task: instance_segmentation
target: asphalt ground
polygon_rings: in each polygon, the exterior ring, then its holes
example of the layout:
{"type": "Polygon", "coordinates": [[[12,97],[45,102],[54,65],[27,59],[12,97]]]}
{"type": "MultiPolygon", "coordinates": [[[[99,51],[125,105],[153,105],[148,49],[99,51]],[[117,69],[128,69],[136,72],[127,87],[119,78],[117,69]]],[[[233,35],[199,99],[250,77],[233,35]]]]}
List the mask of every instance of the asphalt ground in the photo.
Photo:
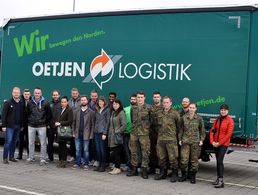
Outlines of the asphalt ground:
{"type": "MultiPolygon", "coordinates": [[[[56,167],[58,161],[55,155],[55,163],[49,163],[45,166],[39,166],[39,160],[37,157],[35,163],[28,163],[25,159],[16,163],[12,162],[8,165],[0,163],[0,195],[18,195],[22,194],[47,195],[95,194],[171,194],[175,195],[180,194],[199,195],[203,194],[216,195],[220,194],[249,195],[258,195],[258,163],[249,162],[249,159],[258,159],[258,153],[254,151],[250,152],[246,151],[237,151],[225,156],[225,187],[221,189],[215,189],[211,183],[216,178],[216,172],[215,159],[212,157],[210,162],[200,162],[200,168],[197,177],[197,184],[192,184],[188,181],[181,183],[170,183],[169,179],[158,181],[154,181],[154,175],[150,175],[148,180],[143,180],[140,176],[127,178],[125,172],[118,175],[111,175],[106,172],[102,173],[96,172],[91,168],[87,172],[82,169],[78,170],[73,170],[70,165],[66,169],[56,167]]],[[[3,147],[0,147],[1,162],[2,160],[3,147]]]]}

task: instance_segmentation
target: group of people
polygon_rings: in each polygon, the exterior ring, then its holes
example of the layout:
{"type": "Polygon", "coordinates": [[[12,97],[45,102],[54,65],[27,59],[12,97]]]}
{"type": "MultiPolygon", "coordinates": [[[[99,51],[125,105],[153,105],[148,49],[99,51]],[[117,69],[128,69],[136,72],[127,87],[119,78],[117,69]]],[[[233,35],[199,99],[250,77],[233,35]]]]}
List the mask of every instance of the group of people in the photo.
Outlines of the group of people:
{"type": "MultiPolygon", "coordinates": [[[[189,178],[191,183],[196,184],[196,174],[198,170],[200,153],[206,134],[202,117],[196,113],[197,107],[188,97],[182,99],[182,110],[176,112],[172,107],[172,98],[168,96],[161,97],[159,92],[153,92],[153,105],[145,104],[145,92],[140,91],[130,96],[130,106],[124,108],[116,93],[110,91],[108,101],[103,96],[99,96],[96,90],[91,91],[89,100],[86,95],[80,95],[77,88],[72,88],[70,101],[66,96],[62,97],[57,89],[52,92],[52,102],[47,102],[43,96],[41,88],[35,88],[33,96],[30,95],[30,90],[24,89],[22,96],[19,87],[13,87],[12,98],[4,103],[2,114],[2,130],[6,132],[3,157],[3,164],[9,164],[9,161],[15,162],[23,158],[23,148],[26,147],[28,155],[27,161],[31,163],[35,161],[35,139],[37,133],[40,141],[40,165],[46,165],[47,153],[49,162],[54,161],[54,141],[57,140],[59,147],[59,158],[58,167],[63,168],[67,167],[67,143],[70,143],[70,153],[71,157],[69,161],[73,163],[72,168],[88,170],[91,163],[94,162],[94,171],[103,172],[107,170],[107,164],[114,163],[113,169],[109,173],[113,175],[121,173],[122,154],[125,153],[128,170],[127,177],[138,176],[138,169],[141,168],[141,177],[147,179],[149,174],[156,174],[154,180],[160,180],[170,176],[170,182],[184,182],[189,178]],[[19,141],[19,153],[16,159],[14,155],[17,141],[19,141]],[[178,170],[181,170],[181,177],[178,176],[178,170]],[[156,168],[161,169],[157,175],[156,168]],[[167,173],[170,168],[171,172],[167,173]]],[[[224,103],[220,108],[220,114],[215,120],[209,134],[210,143],[214,146],[217,163],[217,178],[213,184],[218,188],[224,187],[223,179],[224,169],[223,160],[234,129],[234,122],[228,114],[229,108],[224,103]]]]}

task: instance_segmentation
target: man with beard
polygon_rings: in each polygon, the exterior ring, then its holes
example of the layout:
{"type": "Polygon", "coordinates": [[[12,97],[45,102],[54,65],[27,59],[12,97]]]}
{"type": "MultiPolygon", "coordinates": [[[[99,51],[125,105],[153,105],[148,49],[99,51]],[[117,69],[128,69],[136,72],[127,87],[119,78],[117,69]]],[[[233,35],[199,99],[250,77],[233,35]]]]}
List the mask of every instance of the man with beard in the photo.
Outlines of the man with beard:
{"type": "Polygon", "coordinates": [[[93,111],[89,108],[87,104],[88,104],[87,96],[85,95],[80,96],[81,102],[80,100],[81,104],[74,112],[73,123],[73,134],[75,139],[76,149],[76,159],[75,163],[72,168],[76,169],[80,168],[81,162],[81,157],[83,156],[83,166],[84,170],[88,170],[89,168],[89,140],[93,138],[94,123],[95,123],[94,111],[93,111]],[[83,155],[82,154],[83,151],[83,155]]]}

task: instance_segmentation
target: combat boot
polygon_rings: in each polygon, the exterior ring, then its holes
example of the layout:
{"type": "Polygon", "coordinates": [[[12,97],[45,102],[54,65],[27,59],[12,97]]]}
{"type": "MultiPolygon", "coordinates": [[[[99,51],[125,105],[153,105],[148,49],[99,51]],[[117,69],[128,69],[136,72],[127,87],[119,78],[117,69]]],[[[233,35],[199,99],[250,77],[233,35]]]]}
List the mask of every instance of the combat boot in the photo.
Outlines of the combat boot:
{"type": "Polygon", "coordinates": [[[196,182],[196,173],[198,172],[195,171],[191,171],[190,177],[191,175],[190,183],[195,184],[196,182]]]}
{"type": "Polygon", "coordinates": [[[167,173],[167,169],[164,168],[160,168],[160,173],[155,176],[154,179],[157,180],[166,179],[167,173]]]}
{"type": "Polygon", "coordinates": [[[138,174],[137,167],[133,166],[132,167],[132,168],[130,172],[125,175],[129,177],[134,176],[138,176],[138,174]]]}
{"type": "Polygon", "coordinates": [[[178,170],[176,169],[172,169],[172,174],[171,175],[170,182],[174,183],[175,182],[177,181],[178,177],[178,170]]]}
{"type": "Polygon", "coordinates": [[[147,167],[146,169],[146,167],[142,167],[142,178],[144,179],[148,179],[147,167]]]}
{"type": "Polygon", "coordinates": [[[180,171],[182,172],[182,176],[179,178],[179,182],[183,182],[186,181],[187,177],[186,171],[180,171]]]}
{"type": "Polygon", "coordinates": [[[219,178],[218,180],[218,184],[213,187],[217,188],[224,188],[224,185],[223,178],[219,178]]]}

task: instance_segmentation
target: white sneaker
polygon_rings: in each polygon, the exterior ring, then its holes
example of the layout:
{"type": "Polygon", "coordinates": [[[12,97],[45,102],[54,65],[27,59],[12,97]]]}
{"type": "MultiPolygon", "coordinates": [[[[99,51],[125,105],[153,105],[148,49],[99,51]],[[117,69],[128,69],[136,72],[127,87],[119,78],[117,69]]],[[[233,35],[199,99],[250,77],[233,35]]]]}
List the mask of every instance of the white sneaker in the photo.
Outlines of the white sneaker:
{"type": "Polygon", "coordinates": [[[31,162],[35,162],[35,158],[31,158],[33,159],[29,158],[28,157],[27,162],[33,163],[31,162]]]}
{"type": "Polygon", "coordinates": [[[75,159],[73,157],[69,157],[71,158],[67,161],[70,162],[74,162],[75,159]]]}
{"type": "Polygon", "coordinates": [[[89,164],[89,166],[93,166],[94,162],[95,161],[90,161],[89,164]]]}
{"type": "Polygon", "coordinates": [[[46,165],[47,164],[46,160],[42,159],[41,161],[40,159],[40,166],[46,165]]]}
{"type": "Polygon", "coordinates": [[[99,165],[99,161],[95,161],[93,164],[93,167],[98,167],[99,165]]]}
{"type": "Polygon", "coordinates": [[[88,165],[84,165],[83,169],[86,171],[90,170],[89,169],[89,166],[88,165]]]}

